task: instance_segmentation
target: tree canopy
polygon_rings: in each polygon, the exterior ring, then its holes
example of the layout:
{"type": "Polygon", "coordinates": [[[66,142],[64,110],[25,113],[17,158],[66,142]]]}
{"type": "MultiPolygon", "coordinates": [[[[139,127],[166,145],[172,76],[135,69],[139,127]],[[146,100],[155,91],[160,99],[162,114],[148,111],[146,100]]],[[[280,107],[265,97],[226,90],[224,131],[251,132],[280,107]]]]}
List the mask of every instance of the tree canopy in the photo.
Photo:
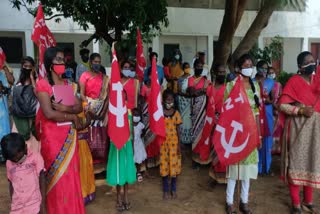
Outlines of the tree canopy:
{"type": "MultiPolygon", "coordinates": [[[[95,29],[95,33],[86,40],[82,42],[82,46],[86,46],[94,39],[98,40],[103,39],[111,46],[112,42],[121,40],[124,32],[128,31],[135,35],[136,29],[138,26],[146,38],[160,31],[162,26],[168,26],[167,11],[166,7],[167,5],[166,0],[155,0],[151,1],[147,0],[85,0],[41,0],[46,16],[51,16],[49,19],[55,18],[59,22],[59,16],[62,16],[66,18],[71,17],[85,30],[89,29],[89,24],[93,25],[95,29]]],[[[32,8],[32,5],[38,1],[36,0],[10,0],[12,3],[14,8],[20,9],[24,6],[34,17],[36,14],[37,8],[32,8]]]]}

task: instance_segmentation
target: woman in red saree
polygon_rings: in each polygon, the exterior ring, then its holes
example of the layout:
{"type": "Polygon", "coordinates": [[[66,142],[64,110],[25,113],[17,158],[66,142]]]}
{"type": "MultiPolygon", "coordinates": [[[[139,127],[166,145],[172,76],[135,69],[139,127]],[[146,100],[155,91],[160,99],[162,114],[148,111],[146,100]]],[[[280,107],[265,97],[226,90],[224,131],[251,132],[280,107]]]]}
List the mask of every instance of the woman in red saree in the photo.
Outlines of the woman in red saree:
{"type": "Polygon", "coordinates": [[[77,133],[76,129],[81,129],[82,127],[80,120],[76,115],[82,111],[81,101],[75,97],[75,102],[73,106],[66,106],[54,100],[53,86],[58,85],[66,85],[69,83],[61,77],[65,70],[63,50],[53,47],[46,50],[44,57],[44,61],[47,74],[47,79],[42,79],[37,82],[36,87],[37,96],[40,104],[40,108],[36,117],[36,122],[37,132],[40,138],[41,144],[41,154],[43,157],[46,171],[47,191],[46,200],[47,210],[49,214],[83,214],[85,212],[80,183],[79,168],[79,157],[77,139],[77,133]],[[72,122],[74,125],[58,125],[62,122],[72,122]]]}
{"type": "Polygon", "coordinates": [[[284,124],[284,130],[282,138],[283,143],[281,155],[281,176],[289,186],[292,203],[292,208],[291,213],[301,214],[301,208],[312,213],[318,213],[314,207],[312,195],[313,188],[320,188],[320,104],[319,100],[320,96],[319,89],[319,73],[313,76],[316,66],[316,64],[312,55],[310,52],[303,52],[298,55],[297,60],[299,69],[299,73],[290,78],[285,86],[279,101],[280,109],[282,113],[282,124],[284,124]],[[304,199],[301,205],[299,194],[301,185],[303,187],[304,195],[304,199]]]}

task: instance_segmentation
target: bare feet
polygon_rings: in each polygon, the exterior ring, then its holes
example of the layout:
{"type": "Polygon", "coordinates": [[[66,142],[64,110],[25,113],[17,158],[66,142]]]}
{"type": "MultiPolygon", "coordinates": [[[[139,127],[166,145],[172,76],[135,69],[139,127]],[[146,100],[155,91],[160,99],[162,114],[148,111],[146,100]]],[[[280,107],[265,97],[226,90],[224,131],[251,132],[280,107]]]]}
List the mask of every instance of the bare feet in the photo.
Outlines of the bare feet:
{"type": "Polygon", "coordinates": [[[176,192],[172,192],[172,199],[177,199],[177,193],[176,192]]]}
{"type": "Polygon", "coordinates": [[[169,195],[168,192],[164,192],[163,195],[163,200],[168,200],[169,199],[169,195]]]}

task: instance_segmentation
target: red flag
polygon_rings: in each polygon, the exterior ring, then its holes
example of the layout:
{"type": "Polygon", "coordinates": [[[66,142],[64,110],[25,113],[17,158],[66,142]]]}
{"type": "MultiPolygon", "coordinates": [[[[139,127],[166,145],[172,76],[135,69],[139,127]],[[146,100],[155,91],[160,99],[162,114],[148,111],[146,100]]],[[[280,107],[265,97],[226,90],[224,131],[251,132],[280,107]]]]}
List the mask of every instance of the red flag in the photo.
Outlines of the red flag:
{"type": "Polygon", "coordinates": [[[114,50],[113,55],[111,74],[110,87],[109,98],[108,121],[108,134],[110,138],[113,143],[119,151],[123,147],[128,140],[130,136],[130,132],[128,118],[128,113],[124,97],[124,92],[123,86],[121,82],[120,73],[118,62],[115,51],[114,50]]]}
{"type": "Polygon", "coordinates": [[[258,130],[256,125],[256,121],[252,112],[249,101],[244,88],[239,77],[230,93],[228,98],[225,102],[217,125],[216,126],[213,137],[213,143],[220,162],[224,165],[228,165],[237,163],[245,158],[258,146],[259,142],[258,130]]]}
{"type": "Polygon", "coordinates": [[[136,41],[137,45],[136,52],[136,72],[138,79],[142,82],[144,78],[144,70],[146,66],[146,61],[143,52],[143,45],[141,37],[141,34],[139,28],[137,28],[137,36],[136,41]]]}
{"type": "MultiPolygon", "coordinates": [[[[260,104],[259,110],[260,122],[260,133],[262,137],[264,137],[271,136],[268,125],[268,122],[265,107],[265,103],[262,101],[260,104]]],[[[260,85],[260,95],[263,101],[264,94],[266,93],[262,87],[260,85]]]]}
{"type": "Polygon", "coordinates": [[[161,95],[161,90],[160,85],[158,79],[158,74],[156,64],[156,59],[157,58],[153,57],[152,62],[151,83],[150,101],[148,105],[148,110],[150,117],[150,128],[153,133],[157,136],[158,144],[161,144],[165,138],[166,137],[166,133],[164,119],[163,109],[161,95]]]}
{"type": "Polygon", "coordinates": [[[0,69],[2,69],[4,65],[6,60],[6,56],[2,48],[0,46],[0,69]]]}
{"type": "Polygon", "coordinates": [[[209,97],[209,98],[206,109],[206,114],[205,123],[202,132],[201,137],[197,145],[192,151],[200,155],[201,160],[204,161],[208,160],[208,159],[210,155],[210,142],[209,144],[212,129],[213,129],[215,122],[214,124],[215,116],[215,104],[214,97],[213,95],[209,97]]]}
{"type": "Polygon", "coordinates": [[[39,49],[39,73],[41,78],[45,78],[46,72],[44,65],[44,53],[47,48],[50,47],[56,46],[56,42],[52,34],[46,25],[43,11],[41,3],[39,3],[39,5],[36,18],[34,23],[33,30],[31,38],[38,47],[39,49]]]}

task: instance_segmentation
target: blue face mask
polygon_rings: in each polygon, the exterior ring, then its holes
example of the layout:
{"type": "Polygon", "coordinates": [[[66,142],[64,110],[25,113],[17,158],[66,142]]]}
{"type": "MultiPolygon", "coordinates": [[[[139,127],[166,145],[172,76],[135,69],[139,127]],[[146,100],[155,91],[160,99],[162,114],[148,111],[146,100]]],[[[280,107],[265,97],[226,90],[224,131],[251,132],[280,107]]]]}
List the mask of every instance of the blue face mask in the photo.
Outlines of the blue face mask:
{"type": "Polygon", "coordinates": [[[129,75],[130,78],[134,78],[136,74],[136,72],[135,71],[131,71],[129,75]]]}
{"type": "Polygon", "coordinates": [[[101,65],[99,64],[92,64],[91,66],[93,71],[98,72],[100,71],[101,65]]]}
{"type": "Polygon", "coordinates": [[[127,69],[123,69],[122,72],[122,74],[126,77],[130,77],[131,73],[131,70],[127,69]]]}

